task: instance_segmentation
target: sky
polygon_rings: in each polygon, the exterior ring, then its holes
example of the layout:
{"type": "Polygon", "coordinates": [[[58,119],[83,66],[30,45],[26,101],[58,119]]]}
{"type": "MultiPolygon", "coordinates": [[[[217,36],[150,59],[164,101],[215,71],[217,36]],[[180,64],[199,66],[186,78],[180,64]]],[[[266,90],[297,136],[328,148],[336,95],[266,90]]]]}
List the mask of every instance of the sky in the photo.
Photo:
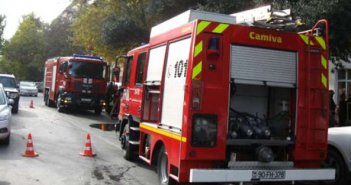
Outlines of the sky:
{"type": "Polygon", "coordinates": [[[6,39],[10,39],[15,33],[22,19],[22,15],[27,15],[33,12],[36,17],[40,17],[43,22],[50,23],[54,19],[70,4],[71,0],[0,0],[0,14],[6,16],[6,24],[3,37],[6,39]]]}

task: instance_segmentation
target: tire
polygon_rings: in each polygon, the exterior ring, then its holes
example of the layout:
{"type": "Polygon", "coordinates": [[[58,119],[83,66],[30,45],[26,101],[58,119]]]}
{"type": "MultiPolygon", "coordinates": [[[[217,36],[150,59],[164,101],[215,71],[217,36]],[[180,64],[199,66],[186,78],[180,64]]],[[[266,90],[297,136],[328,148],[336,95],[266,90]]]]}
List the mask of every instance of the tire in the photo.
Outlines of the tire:
{"type": "Polygon", "coordinates": [[[15,103],[12,108],[11,111],[11,112],[15,114],[18,113],[18,108],[19,110],[18,106],[19,107],[17,102],[17,104],[15,103]]]}
{"type": "Polygon", "coordinates": [[[49,107],[53,107],[54,105],[53,101],[50,100],[49,96],[48,92],[49,93],[46,89],[45,93],[44,98],[45,105],[49,107]]]}
{"type": "Polygon", "coordinates": [[[124,159],[129,160],[127,161],[132,161],[134,158],[133,152],[134,154],[133,147],[134,146],[129,143],[129,131],[130,131],[129,127],[129,123],[127,123],[124,127],[122,132],[120,140],[121,144],[121,147],[123,151],[123,155],[124,159]]]}
{"type": "Polygon", "coordinates": [[[2,141],[2,144],[6,145],[7,147],[10,143],[10,135],[2,141]]]}
{"type": "Polygon", "coordinates": [[[169,177],[168,172],[168,157],[167,155],[164,147],[162,147],[159,151],[157,163],[157,168],[158,180],[160,185],[174,185],[178,184],[175,180],[169,177]]]}
{"type": "Polygon", "coordinates": [[[335,185],[346,185],[347,183],[347,175],[346,166],[343,158],[336,150],[332,149],[328,149],[328,154],[327,159],[323,162],[322,166],[325,168],[334,168],[335,170],[335,180],[333,181],[324,181],[324,184],[335,185]]]}
{"type": "Polygon", "coordinates": [[[60,93],[57,97],[56,102],[56,107],[58,112],[64,112],[64,107],[61,106],[61,98],[62,98],[60,93]]]}
{"type": "Polygon", "coordinates": [[[102,111],[102,107],[96,107],[94,111],[95,115],[100,115],[102,111]]]}

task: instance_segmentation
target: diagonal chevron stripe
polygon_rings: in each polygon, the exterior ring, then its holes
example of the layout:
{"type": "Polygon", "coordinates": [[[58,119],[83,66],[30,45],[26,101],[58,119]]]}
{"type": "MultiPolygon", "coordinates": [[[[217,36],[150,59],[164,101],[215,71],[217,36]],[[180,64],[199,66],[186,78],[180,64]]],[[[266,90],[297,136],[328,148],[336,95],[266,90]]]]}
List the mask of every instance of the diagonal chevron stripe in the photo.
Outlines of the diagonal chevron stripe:
{"type": "Polygon", "coordinates": [[[202,21],[198,24],[197,29],[196,35],[200,34],[210,23],[211,22],[206,21],[202,21]]]}
{"type": "Polygon", "coordinates": [[[201,61],[193,68],[192,79],[196,78],[201,72],[202,70],[202,61],[201,61]]]}
{"type": "Polygon", "coordinates": [[[305,43],[307,45],[315,46],[314,45],[314,43],[310,40],[309,40],[307,35],[303,35],[301,34],[299,35],[305,43]]]}
{"type": "Polygon", "coordinates": [[[322,73],[321,76],[321,82],[326,89],[327,87],[327,83],[328,81],[325,75],[322,73]]]}
{"type": "Polygon", "coordinates": [[[213,30],[211,31],[214,33],[221,33],[225,31],[229,26],[229,24],[220,24],[213,30]]]}
{"type": "Polygon", "coordinates": [[[324,39],[322,38],[324,37],[318,37],[320,36],[316,37],[315,38],[323,49],[324,51],[326,48],[326,43],[324,39]]]}
{"type": "Polygon", "coordinates": [[[195,46],[194,57],[194,58],[199,54],[202,52],[203,46],[203,42],[201,41],[195,46]]]}
{"type": "Polygon", "coordinates": [[[321,56],[321,64],[325,70],[326,68],[327,70],[327,62],[326,58],[322,55],[321,56]]]}

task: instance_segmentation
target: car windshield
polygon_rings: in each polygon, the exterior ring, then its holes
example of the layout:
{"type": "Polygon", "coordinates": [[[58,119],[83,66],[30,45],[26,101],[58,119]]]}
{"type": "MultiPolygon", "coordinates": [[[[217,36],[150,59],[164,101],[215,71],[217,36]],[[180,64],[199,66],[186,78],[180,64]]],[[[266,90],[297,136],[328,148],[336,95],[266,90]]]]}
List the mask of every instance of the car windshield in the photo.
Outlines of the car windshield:
{"type": "Polygon", "coordinates": [[[4,97],[3,89],[0,89],[0,105],[4,105],[6,102],[5,95],[4,97]]]}
{"type": "Polygon", "coordinates": [[[70,68],[69,73],[74,77],[79,77],[92,78],[99,79],[103,78],[104,65],[103,64],[89,63],[73,61],[74,62],[70,61],[69,66],[70,64],[70,68]]]}
{"type": "Polygon", "coordinates": [[[3,87],[7,87],[16,88],[16,81],[15,79],[10,77],[0,76],[0,83],[2,83],[3,87]]]}
{"type": "Polygon", "coordinates": [[[26,83],[21,82],[20,85],[22,87],[35,87],[35,84],[34,83],[24,82],[26,83]]]}

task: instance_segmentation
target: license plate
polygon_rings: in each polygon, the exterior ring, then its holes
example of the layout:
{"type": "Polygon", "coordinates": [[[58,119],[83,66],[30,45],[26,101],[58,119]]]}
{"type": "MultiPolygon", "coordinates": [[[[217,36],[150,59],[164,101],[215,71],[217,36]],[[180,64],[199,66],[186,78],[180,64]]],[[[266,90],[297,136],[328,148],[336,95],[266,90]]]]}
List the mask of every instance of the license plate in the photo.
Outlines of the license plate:
{"type": "Polygon", "coordinates": [[[84,102],[90,102],[92,100],[88,98],[81,98],[81,101],[84,102]]]}
{"type": "Polygon", "coordinates": [[[284,170],[255,170],[253,171],[252,172],[252,179],[285,179],[286,173],[286,171],[284,170]]]}

